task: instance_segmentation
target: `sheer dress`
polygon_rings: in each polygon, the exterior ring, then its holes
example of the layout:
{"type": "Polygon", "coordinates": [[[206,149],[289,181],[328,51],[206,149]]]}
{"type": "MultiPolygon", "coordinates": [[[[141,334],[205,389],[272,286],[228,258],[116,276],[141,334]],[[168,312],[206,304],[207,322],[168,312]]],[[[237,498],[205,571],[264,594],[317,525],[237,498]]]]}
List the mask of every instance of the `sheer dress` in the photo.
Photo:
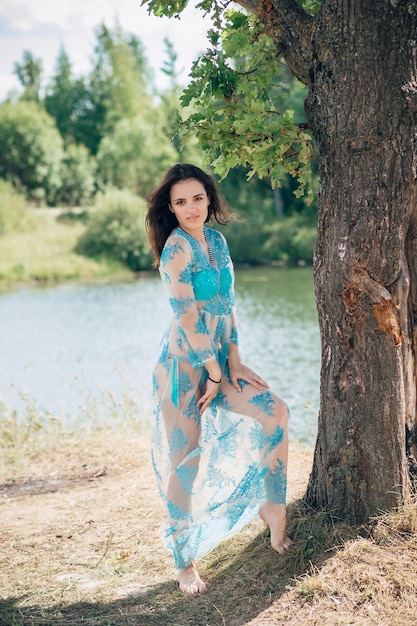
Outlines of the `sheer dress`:
{"type": "Polygon", "coordinates": [[[271,390],[260,391],[242,380],[240,394],[232,386],[228,366],[228,345],[238,343],[235,313],[233,266],[226,241],[222,234],[210,228],[203,228],[209,251],[209,257],[200,242],[178,227],[169,236],[161,256],[160,273],[173,313],[172,320],[162,339],[153,384],[155,403],[152,439],[152,460],[162,498],[166,506],[167,517],[163,532],[165,545],[172,552],[177,569],[182,569],[242,528],[258,511],[260,505],[266,500],[276,503],[286,503],[286,464],[280,457],[280,448],[286,438],[285,405],[271,390]],[[222,381],[216,398],[201,416],[196,403],[204,391],[207,374],[204,365],[211,359],[217,359],[222,372],[222,381]]]}

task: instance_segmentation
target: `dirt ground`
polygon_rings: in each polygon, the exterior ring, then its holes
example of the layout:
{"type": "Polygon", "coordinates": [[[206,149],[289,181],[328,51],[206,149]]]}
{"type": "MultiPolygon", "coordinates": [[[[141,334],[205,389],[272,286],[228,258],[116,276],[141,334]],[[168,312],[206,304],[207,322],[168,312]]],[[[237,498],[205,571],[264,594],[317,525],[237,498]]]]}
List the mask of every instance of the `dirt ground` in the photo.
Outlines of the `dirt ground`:
{"type": "MultiPolygon", "coordinates": [[[[201,561],[201,572],[208,584],[209,592],[198,598],[187,598],[180,594],[174,581],[175,572],[169,556],[162,546],[159,534],[163,513],[150,461],[148,436],[131,432],[105,432],[67,436],[48,442],[20,462],[18,475],[9,474],[0,478],[0,626],[13,626],[35,624],[53,625],[96,624],[101,625],[242,626],[261,626],[306,624],[335,626],[339,624],[410,626],[417,623],[416,592],[412,584],[400,579],[392,581],[388,573],[396,561],[403,560],[404,576],[416,574],[417,551],[415,541],[409,545],[377,546],[362,538],[344,544],[342,556],[336,561],[324,552],[311,555],[311,560],[297,560],[297,551],[305,551],[311,530],[305,520],[298,523],[292,557],[288,556],[287,575],[283,576],[279,557],[269,547],[266,529],[261,520],[255,520],[236,537],[226,542],[201,561]],[[386,610],[380,596],[376,597],[375,584],[386,596],[387,606],[392,593],[396,597],[397,617],[377,613],[386,610]],[[337,582],[344,562],[348,568],[342,580],[351,574],[353,586],[363,586],[360,602],[354,595],[349,582],[345,590],[337,582]]],[[[312,451],[297,446],[291,449],[289,467],[289,499],[295,502],[303,492],[312,462],[312,451]]]]}

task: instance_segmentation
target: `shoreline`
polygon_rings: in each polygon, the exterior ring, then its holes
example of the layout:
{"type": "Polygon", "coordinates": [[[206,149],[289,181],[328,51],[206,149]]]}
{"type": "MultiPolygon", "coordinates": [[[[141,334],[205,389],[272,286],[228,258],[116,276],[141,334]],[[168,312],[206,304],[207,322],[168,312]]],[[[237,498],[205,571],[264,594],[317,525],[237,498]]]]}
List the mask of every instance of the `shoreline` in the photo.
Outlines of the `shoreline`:
{"type": "MultiPolygon", "coordinates": [[[[133,282],[141,278],[149,278],[158,276],[158,269],[151,269],[134,272],[121,266],[113,271],[109,271],[106,265],[103,268],[103,273],[98,272],[81,276],[76,275],[72,277],[61,276],[63,278],[34,279],[11,281],[6,284],[2,284],[2,279],[5,283],[7,279],[0,276],[0,295],[26,289],[34,289],[51,288],[66,285],[101,285],[122,282],[133,282]]],[[[312,264],[301,262],[295,264],[280,262],[273,262],[265,264],[259,264],[239,263],[235,264],[235,270],[246,270],[263,268],[294,269],[299,269],[312,268],[312,264]]],[[[107,262],[112,263],[111,258],[107,262]]]]}

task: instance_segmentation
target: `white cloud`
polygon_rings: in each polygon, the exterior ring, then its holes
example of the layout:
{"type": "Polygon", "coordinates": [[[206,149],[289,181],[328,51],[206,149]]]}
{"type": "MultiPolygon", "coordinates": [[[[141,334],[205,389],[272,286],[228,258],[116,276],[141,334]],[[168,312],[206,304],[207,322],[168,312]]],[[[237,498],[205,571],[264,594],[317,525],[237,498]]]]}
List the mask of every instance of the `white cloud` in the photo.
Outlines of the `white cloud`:
{"type": "MultiPolygon", "coordinates": [[[[63,30],[71,30],[78,27],[85,28],[92,27],[106,17],[133,3],[125,0],[118,2],[111,0],[62,0],[54,3],[49,0],[16,0],[12,2],[8,0],[2,0],[0,7],[0,14],[5,17],[11,30],[24,31],[36,30],[39,26],[50,25],[55,26],[63,30]]],[[[136,8],[140,7],[140,3],[136,1],[136,8]]]]}
{"type": "Polygon", "coordinates": [[[26,6],[23,4],[11,2],[6,0],[2,0],[0,4],[0,15],[8,27],[21,31],[27,31],[34,27],[34,17],[32,13],[31,7],[26,6]]]}
{"type": "Polygon", "coordinates": [[[164,38],[168,37],[173,43],[178,56],[178,69],[184,69],[180,82],[185,82],[193,61],[206,47],[206,33],[210,25],[209,19],[203,19],[203,13],[190,5],[181,15],[180,19],[159,18],[148,14],[146,5],[142,6],[140,0],[60,0],[54,3],[49,0],[0,0],[0,34],[2,53],[0,57],[0,99],[4,98],[10,86],[17,85],[17,81],[13,74],[14,63],[21,60],[23,51],[27,49],[42,60],[46,76],[50,75],[53,70],[60,46],[64,45],[72,61],[74,69],[77,74],[85,73],[89,70],[94,41],[94,27],[103,22],[110,26],[114,25],[117,20],[124,29],[137,35],[144,45],[148,60],[155,73],[158,86],[164,86],[165,76],[159,71],[165,58],[164,38]]]}

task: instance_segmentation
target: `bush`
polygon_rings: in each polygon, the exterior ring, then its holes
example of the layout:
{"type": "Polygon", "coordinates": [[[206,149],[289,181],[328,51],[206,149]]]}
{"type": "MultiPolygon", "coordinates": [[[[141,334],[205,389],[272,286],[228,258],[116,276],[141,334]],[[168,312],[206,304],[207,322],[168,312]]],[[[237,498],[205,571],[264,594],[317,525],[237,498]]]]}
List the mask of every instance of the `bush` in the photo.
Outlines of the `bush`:
{"type": "Polygon", "coordinates": [[[301,261],[312,264],[316,235],[316,218],[297,214],[289,217],[277,219],[272,223],[266,224],[251,217],[247,221],[233,222],[224,227],[218,227],[226,236],[233,261],[237,264],[267,264],[278,262],[285,264],[295,264],[301,261]]]}
{"type": "Polygon", "coordinates": [[[0,176],[9,181],[18,189],[24,191],[30,199],[40,202],[45,202],[50,205],[54,203],[57,191],[61,184],[60,173],[63,154],[63,143],[53,119],[37,103],[21,101],[15,104],[7,102],[0,105],[0,176]]]}
{"type": "Polygon", "coordinates": [[[79,240],[76,247],[76,252],[93,257],[105,256],[122,262],[133,271],[137,271],[152,268],[152,256],[144,224],[144,216],[140,206],[145,203],[141,199],[127,191],[114,190],[99,197],[96,204],[96,209],[91,214],[87,223],[86,231],[79,240]]]}
{"type": "Polygon", "coordinates": [[[32,229],[36,221],[32,210],[28,208],[24,197],[15,190],[11,183],[4,180],[0,179],[0,236],[16,231],[22,231],[32,229]]]}
{"type": "Polygon", "coordinates": [[[280,219],[265,228],[266,239],[263,248],[262,255],[265,262],[281,261],[287,263],[294,264],[300,261],[304,261],[308,263],[312,263],[314,251],[316,235],[316,219],[300,215],[296,215],[289,217],[280,219]]]}
{"type": "Polygon", "coordinates": [[[263,247],[266,240],[266,236],[261,225],[255,223],[250,219],[247,221],[232,222],[225,227],[215,227],[223,232],[227,240],[229,247],[231,256],[235,264],[252,264],[250,265],[262,264],[264,261],[263,247]]]}

